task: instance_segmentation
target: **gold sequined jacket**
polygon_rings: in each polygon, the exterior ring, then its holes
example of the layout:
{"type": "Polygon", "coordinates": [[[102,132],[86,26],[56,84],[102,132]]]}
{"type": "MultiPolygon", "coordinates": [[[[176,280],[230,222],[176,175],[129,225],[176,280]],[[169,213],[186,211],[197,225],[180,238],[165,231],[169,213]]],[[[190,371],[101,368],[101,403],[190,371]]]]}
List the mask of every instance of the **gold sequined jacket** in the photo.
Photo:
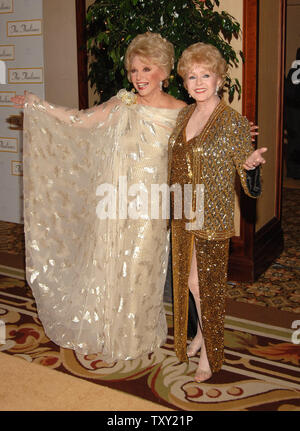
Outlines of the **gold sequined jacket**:
{"type": "MultiPolygon", "coordinates": [[[[230,107],[222,100],[215,109],[203,130],[200,134],[188,142],[190,156],[181,164],[190,163],[189,169],[192,173],[191,178],[195,195],[196,184],[202,184],[204,188],[204,222],[201,229],[197,231],[197,236],[210,240],[221,240],[226,239],[234,235],[234,192],[236,171],[239,175],[242,186],[246,194],[251,197],[258,197],[261,191],[259,186],[254,193],[249,190],[249,172],[243,168],[243,164],[253,151],[253,147],[251,142],[250,127],[247,119],[230,107]]],[[[169,184],[180,183],[180,175],[172,175],[172,170],[180,172],[180,169],[175,169],[174,163],[181,163],[173,157],[178,146],[182,146],[187,144],[185,140],[185,128],[196,106],[194,103],[182,109],[178,116],[176,126],[169,140],[168,176],[169,184]]]]}

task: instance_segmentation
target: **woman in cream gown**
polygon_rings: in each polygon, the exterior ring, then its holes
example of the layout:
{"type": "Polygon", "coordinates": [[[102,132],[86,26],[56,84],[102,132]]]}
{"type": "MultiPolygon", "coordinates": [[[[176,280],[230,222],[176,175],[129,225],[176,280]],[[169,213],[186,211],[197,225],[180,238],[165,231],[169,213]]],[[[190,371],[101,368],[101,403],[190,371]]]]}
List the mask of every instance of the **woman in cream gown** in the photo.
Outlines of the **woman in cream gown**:
{"type": "MultiPolygon", "coordinates": [[[[52,105],[30,94],[25,97],[24,178],[26,262],[27,279],[35,296],[39,317],[49,338],[62,347],[74,349],[80,354],[101,353],[101,358],[108,363],[118,360],[131,359],[153,351],[165,342],[167,331],[163,302],[163,290],[166,276],[169,246],[165,219],[152,220],[149,213],[140,204],[140,196],[151,189],[151,184],[166,184],[168,139],[179,111],[185,104],[161,91],[161,83],[168,77],[173,65],[173,46],[157,34],[146,33],[134,39],[127,52],[125,62],[130,79],[137,91],[137,95],[122,90],[106,103],[86,111],[74,111],[52,105]]],[[[24,102],[23,95],[11,99],[20,107],[24,102]]]]}

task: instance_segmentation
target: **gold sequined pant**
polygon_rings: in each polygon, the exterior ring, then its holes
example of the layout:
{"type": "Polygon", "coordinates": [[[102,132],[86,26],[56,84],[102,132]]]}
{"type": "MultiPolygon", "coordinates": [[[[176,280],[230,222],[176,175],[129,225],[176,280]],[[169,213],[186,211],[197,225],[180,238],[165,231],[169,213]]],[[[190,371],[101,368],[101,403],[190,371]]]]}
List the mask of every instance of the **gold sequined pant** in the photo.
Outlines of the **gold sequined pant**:
{"type": "Polygon", "coordinates": [[[226,291],[227,271],[229,248],[229,239],[215,241],[211,241],[199,238],[196,231],[186,231],[184,223],[180,220],[172,220],[172,247],[174,314],[174,346],[177,357],[181,361],[189,360],[186,353],[187,339],[188,309],[189,288],[188,284],[194,243],[196,248],[197,269],[198,275],[201,312],[202,328],[209,363],[212,372],[216,372],[220,370],[224,359],[224,324],[226,291]]]}

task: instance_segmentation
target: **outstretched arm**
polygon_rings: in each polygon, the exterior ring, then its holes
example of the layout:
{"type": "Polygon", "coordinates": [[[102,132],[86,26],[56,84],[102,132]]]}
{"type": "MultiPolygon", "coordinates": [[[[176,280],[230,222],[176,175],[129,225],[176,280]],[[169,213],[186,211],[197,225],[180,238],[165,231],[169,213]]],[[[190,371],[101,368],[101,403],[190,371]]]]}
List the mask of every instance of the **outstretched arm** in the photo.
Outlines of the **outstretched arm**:
{"type": "Polygon", "coordinates": [[[110,101],[86,110],[81,110],[71,109],[51,104],[45,101],[42,101],[39,97],[32,93],[24,92],[24,95],[16,95],[10,99],[14,103],[14,107],[22,109],[28,107],[35,107],[48,113],[59,120],[67,124],[73,124],[79,127],[91,128],[104,122],[108,116],[112,107],[117,103],[110,101]]]}

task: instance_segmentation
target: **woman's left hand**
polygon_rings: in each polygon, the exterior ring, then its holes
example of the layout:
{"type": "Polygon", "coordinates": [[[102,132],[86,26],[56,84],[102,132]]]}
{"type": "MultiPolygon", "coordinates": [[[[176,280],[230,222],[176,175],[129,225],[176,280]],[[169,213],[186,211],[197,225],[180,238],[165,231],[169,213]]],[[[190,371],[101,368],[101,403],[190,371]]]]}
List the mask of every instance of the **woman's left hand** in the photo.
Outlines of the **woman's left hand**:
{"type": "Polygon", "coordinates": [[[247,159],[244,165],[243,166],[245,170],[252,170],[254,169],[261,164],[265,164],[266,162],[266,160],[261,155],[267,151],[267,149],[266,147],[262,147],[262,148],[255,150],[247,159]]]}

